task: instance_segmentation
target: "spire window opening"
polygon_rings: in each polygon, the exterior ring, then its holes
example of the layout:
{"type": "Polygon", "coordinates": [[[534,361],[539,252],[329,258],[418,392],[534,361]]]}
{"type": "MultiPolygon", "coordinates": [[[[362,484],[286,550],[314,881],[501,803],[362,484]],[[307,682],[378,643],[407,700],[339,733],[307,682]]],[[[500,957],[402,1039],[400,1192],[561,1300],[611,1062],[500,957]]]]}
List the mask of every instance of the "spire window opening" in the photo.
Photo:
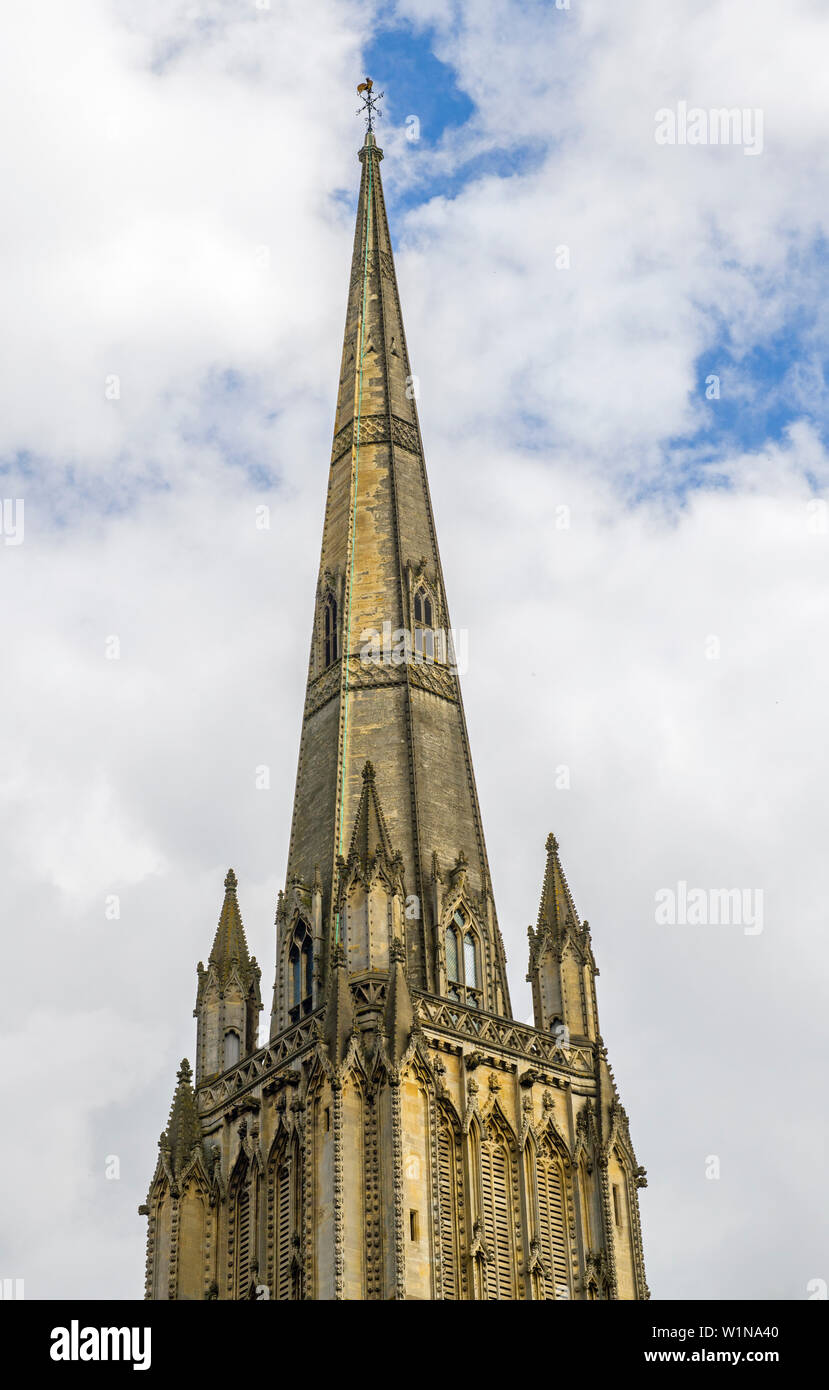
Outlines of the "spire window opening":
{"type": "Polygon", "coordinates": [[[446,955],[448,990],[449,997],[458,1000],[460,999],[459,986],[459,958],[457,933],[451,925],[446,931],[446,955]]]}
{"type": "Polygon", "coordinates": [[[459,908],[455,912],[445,934],[445,947],[447,982],[447,991],[449,998],[481,1008],[482,1001],[480,961],[480,950],[478,938],[465,911],[459,908]]]}
{"type": "Polygon", "coordinates": [[[234,1030],[229,1030],[225,1033],[224,1044],[224,1065],[226,1069],[235,1065],[240,1061],[241,1055],[241,1041],[239,1033],[234,1030]]]}
{"type": "Polygon", "coordinates": [[[323,664],[326,669],[337,660],[339,654],[338,633],[338,609],[337,602],[333,594],[329,594],[325,602],[323,612],[323,664]]]}
{"type": "Polygon", "coordinates": [[[432,599],[422,584],[415,592],[413,604],[414,632],[414,659],[419,662],[425,661],[429,663],[443,662],[443,634],[434,627],[434,609],[432,599]]]}
{"type": "Polygon", "coordinates": [[[289,953],[289,958],[291,989],[291,1006],[289,1010],[289,1016],[292,1022],[296,1022],[302,1016],[310,1013],[313,1006],[313,942],[306,923],[300,921],[294,933],[289,953]]]}

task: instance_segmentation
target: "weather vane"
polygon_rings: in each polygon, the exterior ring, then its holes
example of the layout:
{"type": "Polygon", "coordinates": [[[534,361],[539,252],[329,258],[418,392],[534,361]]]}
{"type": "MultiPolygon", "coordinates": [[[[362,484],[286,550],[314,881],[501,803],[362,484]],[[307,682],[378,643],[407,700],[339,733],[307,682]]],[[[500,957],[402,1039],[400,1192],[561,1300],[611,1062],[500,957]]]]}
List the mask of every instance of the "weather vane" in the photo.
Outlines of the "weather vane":
{"type": "Polygon", "coordinates": [[[384,97],[383,91],[377,95],[373,95],[373,80],[368,77],[357,87],[358,95],[362,95],[362,105],[355,114],[359,115],[365,112],[367,131],[373,131],[375,117],[380,118],[382,113],[377,107],[378,102],[384,97]]]}

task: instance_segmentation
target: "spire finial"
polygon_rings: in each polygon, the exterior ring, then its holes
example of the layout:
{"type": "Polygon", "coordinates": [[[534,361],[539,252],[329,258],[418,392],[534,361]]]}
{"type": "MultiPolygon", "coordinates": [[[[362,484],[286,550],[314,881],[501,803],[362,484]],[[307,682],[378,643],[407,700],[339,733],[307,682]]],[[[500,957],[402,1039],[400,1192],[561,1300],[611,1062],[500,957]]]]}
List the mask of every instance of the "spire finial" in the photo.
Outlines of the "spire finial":
{"type": "Polygon", "coordinates": [[[382,113],[377,107],[378,103],[384,96],[383,92],[373,95],[373,80],[367,76],[364,81],[358,85],[357,90],[362,99],[362,104],[356,114],[360,115],[365,113],[366,127],[368,132],[372,132],[374,128],[374,120],[381,117],[382,113]]]}

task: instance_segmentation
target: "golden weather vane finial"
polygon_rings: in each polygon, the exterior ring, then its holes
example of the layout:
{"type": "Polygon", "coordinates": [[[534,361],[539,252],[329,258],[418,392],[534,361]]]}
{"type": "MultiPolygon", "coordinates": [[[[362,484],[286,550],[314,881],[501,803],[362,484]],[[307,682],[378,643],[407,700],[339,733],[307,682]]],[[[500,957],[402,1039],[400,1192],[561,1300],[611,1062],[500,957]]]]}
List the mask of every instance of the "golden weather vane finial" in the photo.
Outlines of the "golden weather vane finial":
{"type": "Polygon", "coordinates": [[[362,96],[362,104],[357,112],[358,116],[365,113],[367,131],[373,131],[375,117],[379,118],[382,114],[378,107],[378,103],[385,96],[383,92],[373,95],[373,80],[367,76],[364,81],[359,84],[357,88],[358,95],[362,96]]]}

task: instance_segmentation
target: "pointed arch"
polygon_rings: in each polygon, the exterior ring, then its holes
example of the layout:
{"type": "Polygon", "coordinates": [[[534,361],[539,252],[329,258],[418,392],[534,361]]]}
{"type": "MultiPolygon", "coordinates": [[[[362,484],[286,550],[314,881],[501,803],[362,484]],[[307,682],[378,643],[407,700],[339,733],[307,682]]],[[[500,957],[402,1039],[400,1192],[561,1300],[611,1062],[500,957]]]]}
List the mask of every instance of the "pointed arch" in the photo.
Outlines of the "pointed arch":
{"type": "Polygon", "coordinates": [[[310,1013],[313,1009],[314,965],[313,936],[308,922],[301,916],[296,920],[288,942],[288,970],[287,974],[288,1018],[291,1023],[298,1022],[300,1018],[310,1013]]]}
{"type": "Polygon", "coordinates": [[[627,1170],[627,1157],[616,1143],[611,1154],[612,1162],[609,1166],[609,1174],[612,1180],[611,1186],[613,1207],[613,1224],[617,1232],[630,1233],[630,1191],[629,1170],[627,1170]]]}
{"type": "Polygon", "coordinates": [[[150,1229],[154,1247],[154,1277],[151,1297],[155,1300],[165,1300],[169,1298],[172,1212],[173,1207],[171,1189],[166,1177],[159,1182],[151,1203],[151,1220],[150,1229]]]}
{"type": "Polygon", "coordinates": [[[205,1254],[207,1227],[209,1216],[209,1196],[205,1182],[198,1170],[194,1168],[182,1187],[179,1212],[177,1298],[181,1300],[203,1300],[205,1293],[205,1254]]]}
{"type": "Polygon", "coordinates": [[[459,1300],[463,1298],[461,1235],[461,1213],[464,1207],[461,1135],[457,1117],[446,1104],[437,1103],[437,1189],[439,1242],[441,1258],[441,1299],[446,1300],[459,1300]]]}
{"type": "Polygon", "coordinates": [[[422,574],[414,581],[412,593],[412,637],[413,659],[417,662],[444,663],[446,659],[444,647],[444,635],[440,625],[438,604],[436,594],[422,574]]]}
{"type": "Polygon", "coordinates": [[[224,1031],[223,1071],[237,1065],[241,1059],[242,1051],[242,1044],[239,1029],[230,1027],[224,1031]]]}
{"type": "Polygon", "coordinates": [[[544,1278],[544,1292],[540,1296],[547,1300],[572,1298],[572,1252],[569,1226],[570,1190],[572,1178],[570,1163],[557,1134],[551,1125],[540,1136],[536,1151],[537,1235],[544,1278]]]}
{"type": "Polygon", "coordinates": [[[483,941],[475,916],[465,900],[461,899],[454,905],[448,918],[444,919],[443,936],[444,957],[446,969],[446,993],[449,998],[480,1008],[486,1006],[483,984],[483,941]]]}
{"type": "Polygon", "coordinates": [[[302,1155],[297,1134],[290,1135],[286,1129],[282,1129],[275,1140],[269,1157],[267,1172],[268,1212],[268,1281],[272,1298],[281,1301],[295,1301],[301,1298],[301,1262],[299,1257],[302,1187],[302,1155]]]}
{"type": "Polygon", "coordinates": [[[248,1297],[258,1263],[257,1250],[257,1198],[255,1169],[243,1152],[236,1163],[230,1183],[228,1209],[229,1222],[228,1237],[228,1251],[230,1282],[229,1297],[243,1300],[248,1297]]]}
{"type": "Polygon", "coordinates": [[[323,598],[321,614],[322,660],[323,671],[335,663],[339,656],[340,639],[339,632],[339,611],[337,599],[332,589],[328,589],[323,598]]]}
{"type": "Polygon", "coordinates": [[[490,1300],[514,1300],[517,1296],[516,1268],[517,1156],[515,1137],[497,1102],[489,1112],[480,1143],[480,1195],[481,1225],[488,1252],[485,1299],[490,1300]]]}
{"type": "Polygon", "coordinates": [[[585,1250],[592,1250],[594,1243],[594,1217],[591,1204],[591,1189],[586,1156],[583,1152],[577,1166],[581,1203],[583,1237],[585,1250]]]}

